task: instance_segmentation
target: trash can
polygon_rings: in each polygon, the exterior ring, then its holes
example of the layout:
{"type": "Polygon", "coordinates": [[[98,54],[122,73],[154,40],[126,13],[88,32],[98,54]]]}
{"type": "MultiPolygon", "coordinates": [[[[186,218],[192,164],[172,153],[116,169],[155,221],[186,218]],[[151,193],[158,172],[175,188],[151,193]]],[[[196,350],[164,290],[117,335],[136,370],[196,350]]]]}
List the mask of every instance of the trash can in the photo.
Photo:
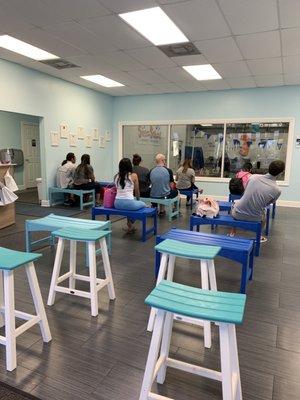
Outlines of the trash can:
{"type": "Polygon", "coordinates": [[[36,182],[37,186],[38,194],[39,203],[43,202],[42,201],[42,195],[43,197],[42,190],[42,178],[36,178],[36,182]]]}

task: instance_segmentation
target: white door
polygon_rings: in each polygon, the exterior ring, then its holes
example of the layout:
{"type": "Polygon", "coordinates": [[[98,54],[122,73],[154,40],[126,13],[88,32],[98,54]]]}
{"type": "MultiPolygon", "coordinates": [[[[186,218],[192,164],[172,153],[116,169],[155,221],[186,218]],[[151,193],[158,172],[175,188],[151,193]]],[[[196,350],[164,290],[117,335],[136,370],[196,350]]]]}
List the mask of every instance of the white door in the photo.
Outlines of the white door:
{"type": "Polygon", "coordinates": [[[40,152],[39,126],[38,124],[22,122],[21,125],[22,148],[24,155],[24,184],[25,188],[36,187],[36,178],[41,177],[40,152]]]}

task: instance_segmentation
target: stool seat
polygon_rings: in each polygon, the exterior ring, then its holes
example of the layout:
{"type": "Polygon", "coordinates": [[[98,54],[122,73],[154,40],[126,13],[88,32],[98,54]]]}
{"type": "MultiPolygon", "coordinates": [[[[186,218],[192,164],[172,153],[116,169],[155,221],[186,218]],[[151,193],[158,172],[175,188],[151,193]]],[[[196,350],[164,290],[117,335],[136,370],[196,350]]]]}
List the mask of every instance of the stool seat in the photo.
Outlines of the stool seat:
{"type": "Polygon", "coordinates": [[[179,314],[184,316],[217,322],[237,324],[241,324],[243,320],[246,299],[246,295],[235,293],[228,293],[216,291],[212,291],[195,288],[169,281],[163,280],[152,291],[145,301],[146,304],[157,309],[161,309],[172,313],[179,314]]]}
{"type": "Polygon", "coordinates": [[[201,260],[206,259],[213,260],[218,254],[221,250],[221,247],[217,246],[201,245],[188,243],[171,239],[167,239],[155,246],[155,250],[159,252],[164,253],[171,254],[176,256],[185,257],[191,259],[201,260]]]}
{"type": "Polygon", "coordinates": [[[101,239],[110,235],[112,231],[82,229],[74,228],[64,228],[53,232],[52,231],[52,235],[56,237],[66,239],[78,241],[88,242],[92,242],[101,239]]]}
{"type": "Polygon", "coordinates": [[[36,253],[28,253],[11,250],[6,248],[0,247],[0,269],[3,270],[12,270],[17,268],[25,264],[27,264],[34,261],[38,259],[42,256],[42,254],[36,253]]]}

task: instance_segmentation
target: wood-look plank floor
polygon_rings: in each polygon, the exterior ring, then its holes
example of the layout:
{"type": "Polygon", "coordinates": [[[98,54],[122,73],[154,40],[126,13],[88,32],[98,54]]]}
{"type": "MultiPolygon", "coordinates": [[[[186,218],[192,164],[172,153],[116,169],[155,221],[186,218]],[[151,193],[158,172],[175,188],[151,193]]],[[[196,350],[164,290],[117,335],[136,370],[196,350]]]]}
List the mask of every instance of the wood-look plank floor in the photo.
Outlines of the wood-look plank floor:
{"type": "MultiPolygon", "coordinates": [[[[18,369],[10,374],[5,369],[5,349],[0,345],[0,379],[46,400],[133,400],[138,398],[151,335],[146,332],[146,327],[149,309],[144,304],[144,299],[154,285],[154,267],[153,238],[144,243],[139,242],[136,236],[127,236],[121,231],[125,221],[118,221],[113,224],[113,250],[111,261],[117,297],[116,301],[109,301],[106,290],[99,292],[100,312],[97,318],[90,317],[89,300],[58,294],[54,307],[46,307],[53,339],[50,344],[43,344],[37,326],[18,337],[18,369]]],[[[300,400],[299,370],[300,364],[300,210],[278,207],[277,217],[272,224],[270,241],[262,246],[262,255],[255,260],[254,280],[249,286],[245,323],[237,331],[243,393],[244,400],[300,400]]],[[[211,350],[204,350],[202,329],[198,327],[175,323],[171,353],[181,360],[198,363],[210,368],[220,368],[218,331],[213,328],[213,345],[211,350]]],[[[221,400],[221,387],[220,383],[169,369],[165,385],[153,385],[157,393],[181,400],[221,400]]],[[[240,271],[239,265],[220,258],[216,262],[218,288],[225,291],[237,291],[239,287],[240,271]]],[[[19,250],[24,249],[24,216],[18,216],[16,226],[0,231],[0,245],[19,250]]],[[[42,250],[44,256],[37,264],[37,271],[43,297],[46,303],[54,258],[54,254],[48,246],[42,250]]],[[[200,284],[199,268],[196,262],[189,262],[180,260],[176,267],[175,280],[192,285],[200,284]]],[[[16,302],[18,308],[28,312],[33,310],[24,271],[16,272],[16,302]]],[[[182,207],[182,216],[171,224],[165,219],[158,220],[160,234],[173,226],[187,228],[189,211],[182,207]]],[[[87,211],[78,217],[90,218],[87,211]]],[[[83,254],[80,248],[79,263],[83,261],[83,254]]],[[[66,268],[67,256],[63,262],[66,268]]],[[[99,272],[103,271],[99,263],[99,272]]]]}

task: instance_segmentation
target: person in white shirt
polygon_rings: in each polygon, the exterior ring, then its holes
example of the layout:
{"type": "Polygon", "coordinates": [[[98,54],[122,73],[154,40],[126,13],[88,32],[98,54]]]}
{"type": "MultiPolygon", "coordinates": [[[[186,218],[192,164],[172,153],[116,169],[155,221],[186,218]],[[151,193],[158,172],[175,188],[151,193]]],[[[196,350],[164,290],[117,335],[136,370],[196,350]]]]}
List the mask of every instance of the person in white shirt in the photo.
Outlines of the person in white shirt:
{"type": "Polygon", "coordinates": [[[57,169],[56,180],[57,187],[62,188],[66,188],[71,187],[74,181],[74,175],[76,167],[76,158],[74,153],[68,153],[65,160],[63,161],[61,166],[57,169]]]}

